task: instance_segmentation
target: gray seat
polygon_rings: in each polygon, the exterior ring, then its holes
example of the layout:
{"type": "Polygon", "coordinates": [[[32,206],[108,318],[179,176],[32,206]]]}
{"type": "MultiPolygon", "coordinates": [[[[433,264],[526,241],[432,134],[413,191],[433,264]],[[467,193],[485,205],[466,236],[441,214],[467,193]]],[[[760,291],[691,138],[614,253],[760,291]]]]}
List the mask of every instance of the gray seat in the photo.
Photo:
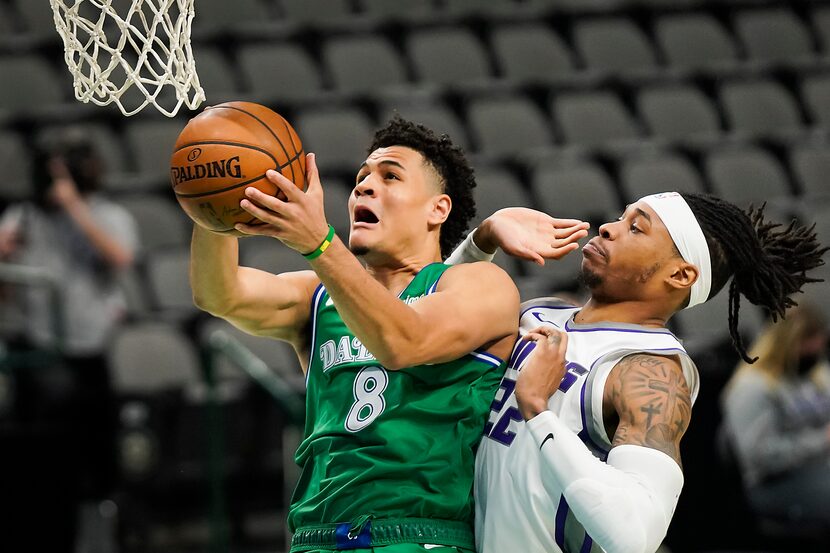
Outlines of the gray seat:
{"type": "Polygon", "coordinates": [[[141,253],[148,253],[164,249],[185,247],[189,242],[192,226],[191,221],[177,203],[170,197],[152,194],[143,194],[139,195],[119,196],[116,201],[132,214],[138,227],[140,249],[141,253]]]}
{"type": "Polygon", "coordinates": [[[557,77],[565,77],[575,72],[575,65],[573,53],[558,35],[545,25],[533,23],[502,25],[495,28],[491,36],[491,41],[497,66],[504,77],[513,81],[524,83],[545,83],[557,77]]]}
{"type": "Polygon", "coordinates": [[[809,77],[803,81],[802,88],[802,96],[808,115],[813,123],[826,129],[830,129],[830,76],[826,75],[818,75],[809,77]]]}
{"type": "Polygon", "coordinates": [[[200,381],[200,368],[197,351],[193,344],[177,326],[159,321],[152,321],[127,325],[119,330],[107,350],[107,356],[112,376],[113,391],[119,396],[136,394],[141,395],[154,393],[172,389],[181,389],[200,381]]]}
{"type": "Polygon", "coordinates": [[[138,174],[161,183],[169,181],[169,171],[170,159],[176,142],[185,124],[179,120],[136,120],[130,122],[124,132],[127,151],[131,154],[133,166],[138,174]]]}
{"type": "Polygon", "coordinates": [[[434,15],[435,11],[434,2],[431,0],[410,0],[406,2],[390,2],[387,0],[360,0],[360,5],[365,14],[385,20],[402,21],[418,21],[426,19],[434,15]]]}
{"type": "Polygon", "coordinates": [[[189,278],[190,251],[187,247],[150,252],[145,261],[147,281],[155,312],[163,318],[173,321],[184,321],[193,317],[199,312],[194,303],[189,278]]]}
{"type": "Polygon", "coordinates": [[[348,245],[348,241],[350,230],[350,213],[348,207],[348,201],[352,192],[354,187],[355,179],[347,180],[343,180],[335,178],[328,178],[322,183],[325,188],[324,193],[324,197],[325,211],[328,222],[334,227],[337,234],[344,243],[348,245]]]}
{"type": "Polygon", "coordinates": [[[473,100],[468,104],[467,115],[469,129],[481,153],[497,157],[512,156],[537,148],[550,147],[553,143],[553,135],[548,123],[549,117],[529,100],[523,97],[516,96],[505,98],[496,97],[473,100]]]}
{"type": "Polygon", "coordinates": [[[264,31],[268,22],[272,22],[274,18],[268,3],[264,3],[259,0],[234,0],[234,2],[201,2],[195,9],[196,16],[193,22],[193,37],[215,33],[228,32],[236,36],[243,36],[247,34],[257,35],[264,31]]]}
{"type": "Polygon", "coordinates": [[[743,44],[750,59],[765,62],[798,62],[808,60],[814,57],[812,39],[805,25],[790,9],[774,7],[769,8],[750,10],[738,13],[735,19],[735,28],[738,36],[743,44]]]}
{"type": "Polygon", "coordinates": [[[657,65],[654,49],[646,36],[631,19],[613,18],[598,19],[578,21],[574,24],[573,32],[575,48],[588,68],[616,73],[628,73],[633,71],[654,69],[657,65]]]}
{"type": "Polygon", "coordinates": [[[654,30],[657,42],[670,66],[683,69],[695,69],[719,67],[732,67],[738,63],[737,49],[733,38],[723,26],[712,16],[704,13],[681,13],[661,16],[657,20],[654,30]]]}
{"type": "Polygon", "coordinates": [[[608,91],[593,91],[581,93],[564,93],[553,99],[551,111],[566,143],[579,146],[594,147],[615,141],[639,139],[641,135],[640,130],[635,120],[617,96],[608,91]]]}
{"type": "Polygon", "coordinates": [[[716,106],[701,90],[689,85],[676,85],[645,88],[637,96],[638,110],[651,134],[673,141],[680,141],[691,138],[716,136],[720,134],[720,122],[716,106]]]}
{"type": "Polygon", "coordinates": [[[603,223],[617,216],[621,211],[615,185],[611,178],[599,165],[587,160],[578,160],[560,163],[543,163],[534,171],[531,182],[536,197],[542,210],[557,217],[582,219],[594,223],[603,223]]]}
{"type": "Polygon", "coordinates": [[[0,187],[0,199],[11,202],[32,198],[35,192],[32,179],[33,163],[29,150],[24,143],[23,138],[17,133],[10,131],[0,131],[0,163],[4,170],[3,183],[0,187]]]}
{"type": "Polygon", "coordinates": [[[830,7],[826,6],[822,6],[817,8],[813,11],[811,19],[825,56],[830,55],[830,7]]]}
{"type": "Polygon", "coordinates": [[[236,99],[243,87],[241,82],[241,78],[224,53],[217,48],[206,46],[202,43],[198,43],[193,46],[195,63],[200,82],[204,90],[208,103],[214,104],[236,99]]]}
{"type": "Polygon", "coordinates": [[[279,0],[282,15],[287,20],[301,25],[334,24],[342,24],[349,21],[352,16],[350,3],[346,0],[279,0]]]}
{"type": "Polygon", "coordinates": [[[405,119],[421,124],[439,134],[447,134],[453,143],[467,149],[469,145],[468,133],[464,125],[457,115],[446,105],[439,101],[433,102],[409,102],[391,103],[384,108],[381,123],[393,117],[395,112],[405,119]]]}
{"type": "Polygon", "coordinates": [[[66,69],[65,75],[59,77],[55,69],[42,57],[31,54],[19,54],[0,56],[0,73],[3,77],[0,81],[0,109],[15,115],[24,114],[31,114],[45,107],[55,107],[63,103],[64,97],[63,91],[68,89],[71,82],[71,77],[66,69]]]}
{"type": "MultiPolygon", "coordinates": [[[[489,167],[476,170],[476,186],[473,191],[476,204],[476,215],[469,225],[470,229],[477,227],[483,220],[498,210],[507,207],[533,207],[533,199],[527,190],[514,174],[502,168],[493,168],[489,167]]],[[[493,260],[515,278],[521,274],[516,259],[506,256],[503,252],[499,252],[493,260]]]]}
{"type": "Polygon", "coordinates": [[[765,150],[752,146],[745,147],[713,151],[707,155],[704,161],[704,172],[713,193],[744,208],[753,202],[757,205],[768,200],[788,198],[792,192],[787,175],[779,162],[765,150]]]}
{"type": "Polygon", "coordinates": [[[239,240],[239,261],[240,265],[257,269],[274,274],[305,270],[309,269],[308,262],[298,253],[292,250],[275,239],[257,236],[252,236],[239,240]]]}
{"type": "Polygon", "coordinates": [[[651,194],[669,191],[703,193],[705,189],[703,180],[696,167],[690,160],[677,154],[665,153],[652,156],[626,159],[620,169],[620,184],[625,202],[633,202],[642,197],[651,194]]]}
{"type": "Polygon", "coordinates": [[[322,77],[316,63],[302,47],[292,43],[279,43],[275,44],[263,43],[242,46],[238,52],[238,61],[247,84],[247,89],[261,102],[298,102],[318,93],[322,90],[322,77]]]}
{"type": "Polygon", "coordinates": [[[748,134],[750,136],[773,136],[802,131],[803,124],[798,106],[792,95],[779,83],[767,79],[757,81],[742,81],[723,84],[719,92],[720,100],[730,130],[748,134]]]}
{"type": "Polygon", "coordinates": [[[305,150],[317,154],[317,162],[321,173],[330,172],[344,172],[353,176],[367,155],[366,149],[370,144],[374,131],[372,123],[364,113],[355,108],[343,108],[327,110],[319,109],[299,112],[295,119],[296,123],[295,127],[302,138],[305,150]]]}
{"type": "Polygon", "coordinates": [[[795,146],[790,152],[789,161],[795,179],[808,202],[817,199],[830,200],[830,182],[827,177],[830,173],[830,144],[795,146]]]}
{"type": "Polygon", "coordinates": [[[456,85],[489,79],[492,73],[484,46],[472,32],[465,28],[436,28],[413,31],[406,39],[406,50],[413,66],[416,80],[420,82],[441,85],[456,85]]]}
{"type": "Polygon", "coordinates": [[[407,81],[405,66],[400,56],[389,41],[380,36],[346,36],[329,39],[324,45],[322,51],[323,64],[336,89],[348,93],[375,93],[386,87],[402,85],[407,81]]]}
{"type": "Polygon", "coordinates": [[[39,41],[59,42],[60,38],[56,30],[53,12],[48,2],[34,2],[27,0],[13,0],[14,8],[16,12],[20,15],[20,19],[26,34],[39,41]]]}

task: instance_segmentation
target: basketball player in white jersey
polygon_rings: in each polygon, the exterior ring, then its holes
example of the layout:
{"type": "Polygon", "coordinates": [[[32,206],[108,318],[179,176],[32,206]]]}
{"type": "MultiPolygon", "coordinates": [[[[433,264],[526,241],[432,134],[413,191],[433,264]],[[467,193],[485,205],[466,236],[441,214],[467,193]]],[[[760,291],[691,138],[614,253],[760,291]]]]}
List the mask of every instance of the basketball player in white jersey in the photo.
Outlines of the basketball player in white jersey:
{"type": "MultiPolygon", "coordinates": [[[[583,246],[582,279],[592,294],[584,306],[574,307],[552,298],[529,300],[522,305],[520,335],[495,401],[476,460],[476,537],[478,552],[646,553],[655,551],[664,539],[683,485],[679,443],[690,422],[692,405],[698,392],[698,371],[678,339],[664,326],[676,311],[702,303],[717,293],[731,276],[729,326],[738,351],[747,357],[736,328],[740,293],[775,316],[782,316],[794,293],[809,279],[804,272],[823,263],[812,229],[768,225],[759,210],[747,213],[722,200],[709,196],[668,193],[645,197],[629,206],[619,220],[600,226],[599,235],[583,246]]],[[[498,246],[512,254],[541,262],[554,238],[547,216],[532,210],[513,208],[495,213],[452,254],[450,263],[489,258],[498,246]]]]}

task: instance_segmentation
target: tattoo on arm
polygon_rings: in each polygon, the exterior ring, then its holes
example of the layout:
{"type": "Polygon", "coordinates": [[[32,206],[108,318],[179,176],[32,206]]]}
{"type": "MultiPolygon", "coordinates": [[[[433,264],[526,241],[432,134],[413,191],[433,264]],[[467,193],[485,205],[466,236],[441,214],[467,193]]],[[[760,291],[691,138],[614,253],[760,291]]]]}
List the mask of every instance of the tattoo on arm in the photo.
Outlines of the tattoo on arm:
{"type": "Polygon", "coordinates": [[[679,448],[680,440],[688,427],[691,415],[691,401],[690,392],[679,364],[665,357],[637,354],[625,358],[616,366],[617,376],[611,381],[610,399],[619,417],[619,421],[611,447],[626,444],[640,445],[660,450],[681,464],[679,448]]]}

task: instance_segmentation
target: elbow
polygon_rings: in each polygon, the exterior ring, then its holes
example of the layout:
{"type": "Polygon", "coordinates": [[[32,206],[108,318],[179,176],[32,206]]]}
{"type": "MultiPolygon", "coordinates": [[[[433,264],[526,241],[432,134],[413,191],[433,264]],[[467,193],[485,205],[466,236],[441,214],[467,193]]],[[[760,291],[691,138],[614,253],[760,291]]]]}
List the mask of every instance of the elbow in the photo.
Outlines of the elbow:
{"type": "Polygon", "coordinates": [[[228,301],[224,301],[219,298],[211,297],[210,295],[194,290],[192,297],[194,305],[200,310],[220,318],[227,318],[232,311],[233,306],[228,301]]]}

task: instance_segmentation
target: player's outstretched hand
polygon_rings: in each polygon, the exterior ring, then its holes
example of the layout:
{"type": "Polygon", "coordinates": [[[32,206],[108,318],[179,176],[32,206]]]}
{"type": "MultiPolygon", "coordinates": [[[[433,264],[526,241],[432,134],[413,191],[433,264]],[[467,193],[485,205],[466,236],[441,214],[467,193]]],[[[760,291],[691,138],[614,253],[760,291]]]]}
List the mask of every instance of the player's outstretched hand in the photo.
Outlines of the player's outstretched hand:
{"type": "Polygon", "coordinates": [[[304,193],[290,180],[277,171],[272,170],[266,171],[266,176],[285,196],[285,200],[264,193],[256,188],[248,187],[245,191],[246,198],[240,202],[240,207],[265,224],[237,224],[234,228],[246,234],[270,236],[278,239],[291,248],[301,253],[307,253],[315,250],[328,234],[328,225],[324,211],[323,192],[314,154],[310,153],[307,157],[307,188],[304,193]]]}
{"type": "Polygon", "coordinates": [[[491,253],[500,248],[509,255],[544,265],[546,259],[559,259],[578,248],[577,241],[587,236],[589,223],[574,219],[557,219],[543,212],[527,208],[512,207],[499,210],[483,221],[474,235],[475,242],[482,251],[491,253]]]}
{"type": "Polygon", "coordinates": [[[519,374],[515,390],[516,397],[520,411],[525,420],[529,420],[547,409],[548,400],[557,391],[565,374],[566,367],[565,354],[567,349],[568,337],[566,333],[547,327],[539,327],[524,335],[523,340],[535,342],[535,347],[519,374]]]}

